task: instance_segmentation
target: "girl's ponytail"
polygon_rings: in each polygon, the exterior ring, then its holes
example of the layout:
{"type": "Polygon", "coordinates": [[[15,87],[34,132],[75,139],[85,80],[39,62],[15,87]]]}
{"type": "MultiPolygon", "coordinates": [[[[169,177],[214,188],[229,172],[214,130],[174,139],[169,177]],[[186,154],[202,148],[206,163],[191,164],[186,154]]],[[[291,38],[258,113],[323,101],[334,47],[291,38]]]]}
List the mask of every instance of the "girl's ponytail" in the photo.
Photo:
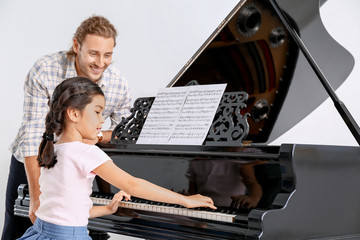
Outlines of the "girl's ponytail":
{"type": "Polygon", "coordinates": [[[57,161],[54,152],[54,133],[48,134],[50,133],[45,132],[42,138],[43,138],[41,143],[39,147],[39,152],[38,157],[37,159],[40,167],[51,168],[54,166],[57,161]]]}
{"type": "Polygon", "coordinates": [[[55,121],[56,123],[54,112],[55,112],[57,108],[56,103],[55,101],[49,101],[50,109],[50,110],[46,116],[45,121],[45,131],[42,137],[42,141],[39,147],[39,151],[37,160],[40,167],[51,168],[55,165],[56,161],[56,157],[54,151],[54,134],[56,127],[55,121]]]}

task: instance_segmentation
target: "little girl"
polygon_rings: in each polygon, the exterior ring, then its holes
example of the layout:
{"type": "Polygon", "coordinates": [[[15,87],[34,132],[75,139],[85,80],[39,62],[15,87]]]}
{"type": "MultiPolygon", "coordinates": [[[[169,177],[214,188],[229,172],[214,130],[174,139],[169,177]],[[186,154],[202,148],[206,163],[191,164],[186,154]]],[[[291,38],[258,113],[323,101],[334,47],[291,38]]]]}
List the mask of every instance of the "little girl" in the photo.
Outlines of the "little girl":
{"type": "Polygon", "coordinates": [[[40,198],[40,205],[36,213],[37,218],[35,222],[20,239],[92,239],[88,236],[87,229],[88,218],[97,217],[114,213],[118,209],[118,204],[122,199],[129,200],[131,195],[156,201],[182,205],[189,208],[200,207],[207,207],[216,209],[211,198],[200,195],[184,196],[158,186],[147,181],[130,175],[115,165],[108,155],[96,146],[83,143],[84,141],[96,139],[104,121],[102,114],[105,106],[104,94],[97,84],[84,77],[76,77],[65,80],[55,88],[50,104],[50,109],[46,117],[46,128],[39,149],[38,161],[41,168],[41,175],[39,181],[41,193],[40,198]],[[92,185],[95,175],[99,175],[103,179],[116,187],[123,190],[116,194],[108,206],[92,206],[92,202],[89,197],[92,191],[92,185]],[[61,137],[54,144],[54,134],[61,137]]]}

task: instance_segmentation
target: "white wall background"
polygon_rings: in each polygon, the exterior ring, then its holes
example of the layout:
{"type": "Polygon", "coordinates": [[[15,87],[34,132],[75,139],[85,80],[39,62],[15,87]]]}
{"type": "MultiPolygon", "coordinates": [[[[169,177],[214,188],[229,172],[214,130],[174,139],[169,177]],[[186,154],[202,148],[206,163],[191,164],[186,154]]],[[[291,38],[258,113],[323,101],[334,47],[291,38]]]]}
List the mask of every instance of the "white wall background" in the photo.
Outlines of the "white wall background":
{"type": "MultiPolygon", "coordinates": [[[[0,99],[2,112],[1,116],[0,159],[0,230],[3,224],[5,190],[11,154],[7,148],[13,140],[21,123],[23,94],[22,87],[27,72],[36,59],[45,54],[70,48],[73,34],[81,21],[93,14],[105,15],[119,30],[118,44],[115,49],[114,63],[127,77],[134,99],[143,96],[154,96],[160,87],[165,87],[237,3],[237,0],[181,0],[104,0],[100,2],[92,0],[83,1],[9,0],[0,0],[0,67],[2,79],[0,99]]],[[[356,26],[360,21],[360,0],[329,0],[321,9],[323,21],[330,34],[355,57],[355,67],[348,79],[336,92],[342,100],[360,124],[360,111],[357,107],[360,71],[360,49],[357,45],[360,37],[360,28],[356,26]]],[[[284,142],[317,144],[358,145],[328,99],[307,118],[271,144],[280,144],[284,142]]]]}

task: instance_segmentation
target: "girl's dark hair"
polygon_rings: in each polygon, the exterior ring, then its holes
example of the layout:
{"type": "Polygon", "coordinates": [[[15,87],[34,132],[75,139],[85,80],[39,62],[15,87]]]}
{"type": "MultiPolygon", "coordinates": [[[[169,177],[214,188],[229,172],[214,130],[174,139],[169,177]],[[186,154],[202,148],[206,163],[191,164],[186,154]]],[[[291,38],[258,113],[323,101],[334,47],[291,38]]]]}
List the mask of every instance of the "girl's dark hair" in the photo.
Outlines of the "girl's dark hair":
{"type": "Polygon", "coordinates": [[[87,78],[83,77],[73,77],[65,80],[56,87],[53,93],[51,100],[49,100],[49,111],[45,120],[45,132],[43,136],[43,139],[39,147],[39,152],[37,160],[38,160],[39,166],[47,168],[52,168],[57,161],[54,152],[54,134],[59,136],[63,130],[66,110],[70,107],[82,111],[85,107],[85,106],[92,102],[93,96],[100,95],[104,96],[104,94],[100,87],[95,83],[87,78]]]}

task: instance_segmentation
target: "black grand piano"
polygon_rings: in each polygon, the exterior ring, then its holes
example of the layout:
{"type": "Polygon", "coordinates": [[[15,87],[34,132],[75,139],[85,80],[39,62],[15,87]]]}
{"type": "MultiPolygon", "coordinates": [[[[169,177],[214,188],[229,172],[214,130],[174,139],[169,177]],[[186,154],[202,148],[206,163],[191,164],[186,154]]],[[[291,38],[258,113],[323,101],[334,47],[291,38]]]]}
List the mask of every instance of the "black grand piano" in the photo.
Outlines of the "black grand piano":
{"type": "MultiPolygon", "coordinates": [[[[201,146],[135,144],[155,97],[138,98],[135,102],[130,116],[122,121],[114,130],[111,143],[99,145],[118,166],[132,174],[183,194],[200,193],[212,197],[218,208],[215,212],[205,209],[187,209],[179,206],[133,198],[131,202],[123,202],[115,214],[90,220],[88,226],[92,239],[109,239],[108,233],[127,235],[147,239],[295,239],[360,239],[360,190],[360,147],[345,146],[311,145],[284,143],[278,146],[267,144],[298,122],[330,95],[348,127],[358,141],[359,129],[349,113],[328,86],[339,87],[354,66],[352,56],[328,36],[319,18],[319,7],[324,1],[305,0],[301,1],[241,0],[208,39],[166,87],[226,83],[227,86],[205,141],[201,146]],[[319,64],[331,77],[326,79],[303,45],[300,36],[314,46],[320,46],[324,51],[335,52],[337,61],[343,63],[341,69],[334,69],[332,59],[323,59],[320,54],[319,64]],[[253,199],[255,205],[248,208],[240,204],[244,196],[253,199]],[[308,34],[316,36],[312,41],[308,34]]],[[[95,204],[106,204],[117,189],[97,179],[91,196],[95,204]]],[[[15,214],[26,217],[29,203],[26,186],[22,184],[19,188],[19,197],[15,206],[15,214]]]]}

